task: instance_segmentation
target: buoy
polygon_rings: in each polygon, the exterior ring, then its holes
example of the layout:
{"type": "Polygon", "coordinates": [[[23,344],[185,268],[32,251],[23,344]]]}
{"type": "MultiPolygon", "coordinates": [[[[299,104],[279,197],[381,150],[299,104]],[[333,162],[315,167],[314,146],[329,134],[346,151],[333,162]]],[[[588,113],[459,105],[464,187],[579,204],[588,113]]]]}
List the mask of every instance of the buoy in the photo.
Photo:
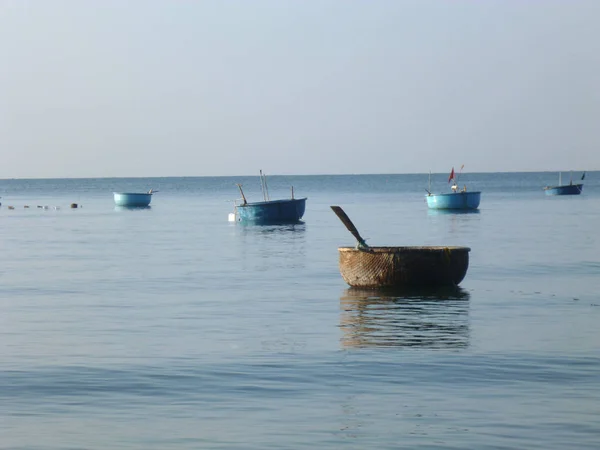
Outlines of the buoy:
{"type": "Polygon", "coordinates": [[[228,217],[228,221],[231,222],[235,222],[236,220],[236,218],[235,213],[229,213],[228,217]]]}

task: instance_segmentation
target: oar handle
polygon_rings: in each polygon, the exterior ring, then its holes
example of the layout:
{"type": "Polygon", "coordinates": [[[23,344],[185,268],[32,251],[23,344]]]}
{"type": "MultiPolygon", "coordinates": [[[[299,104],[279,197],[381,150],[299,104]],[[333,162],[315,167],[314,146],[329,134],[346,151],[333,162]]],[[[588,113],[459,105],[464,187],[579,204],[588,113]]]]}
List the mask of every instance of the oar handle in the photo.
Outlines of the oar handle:
{"type": "Polygon", "coordinates": [[[365,241],[360,235],[357,229],[353,223],[340,206],[330,206],[333,211],[344,224],[346,227],[357,240],[359,248],[369,248],[365,241]]]}

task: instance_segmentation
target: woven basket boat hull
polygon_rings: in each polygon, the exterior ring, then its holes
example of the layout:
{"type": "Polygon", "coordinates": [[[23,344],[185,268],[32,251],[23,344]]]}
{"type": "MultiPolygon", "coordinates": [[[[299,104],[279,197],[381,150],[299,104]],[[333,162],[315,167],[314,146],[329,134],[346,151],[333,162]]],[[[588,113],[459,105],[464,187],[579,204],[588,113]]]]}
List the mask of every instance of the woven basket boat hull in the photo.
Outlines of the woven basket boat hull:
{"type": "Polygon", "coordinates": [[[426,246],[422,247],[371,247],[367,250],[361,250],[351,247],[339,247],[339,266],[342,277],[351,287],[363,287],[372,288],[406,286],[457,286],[464,278],[468,269],[470,248],[464,247],[426,246]]]}

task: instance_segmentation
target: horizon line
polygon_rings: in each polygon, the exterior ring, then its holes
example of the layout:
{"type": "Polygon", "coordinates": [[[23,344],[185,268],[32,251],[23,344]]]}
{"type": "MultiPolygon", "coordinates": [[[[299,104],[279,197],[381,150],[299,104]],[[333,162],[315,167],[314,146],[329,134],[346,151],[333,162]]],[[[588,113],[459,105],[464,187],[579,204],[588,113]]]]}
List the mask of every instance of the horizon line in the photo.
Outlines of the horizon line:
{"type": "MultiPolygon", "coordinates": [[[[260,175],[241,175],[174,175],[152,176],[97,176],[75,177],[22,177],[0,178],[0,181],[21,180],[73,180],[96,179],[154,179],[177,178],[223,178],[246,177],[257,177],[260,175]]],[[[276,174],[266,175],[269,177],[283,177],[296,176],[301,177],[324,176],[361,176],[378,175],[382,176],[399,175],[412,175],[445,174],[450,172],[409,172],[403,173],[399,172],[393,173],[351,173],[329,174],[325,173],[321,174],[276,174]]],[[[466,172],[472,174],[513,173],[544,173],[595,172],[599,170],[539,170],[535,171],[531,170],[521,170],[519,171],[486,171],[466,172]]]]}

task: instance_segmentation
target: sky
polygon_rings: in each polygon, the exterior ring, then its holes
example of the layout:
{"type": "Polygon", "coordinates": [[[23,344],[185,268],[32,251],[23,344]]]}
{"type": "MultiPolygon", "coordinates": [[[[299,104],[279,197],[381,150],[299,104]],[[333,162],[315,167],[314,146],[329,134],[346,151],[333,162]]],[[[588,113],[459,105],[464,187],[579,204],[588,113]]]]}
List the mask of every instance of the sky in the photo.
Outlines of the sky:
{"type": "Polygon", "coordinates": [[[600,170],[600,0],[204,0],[101,0],[0,0],[0,178],[124,177],[256,175],[260,169],[271,175],[447,172],[464,164],[464,172],[600,170]]]}

